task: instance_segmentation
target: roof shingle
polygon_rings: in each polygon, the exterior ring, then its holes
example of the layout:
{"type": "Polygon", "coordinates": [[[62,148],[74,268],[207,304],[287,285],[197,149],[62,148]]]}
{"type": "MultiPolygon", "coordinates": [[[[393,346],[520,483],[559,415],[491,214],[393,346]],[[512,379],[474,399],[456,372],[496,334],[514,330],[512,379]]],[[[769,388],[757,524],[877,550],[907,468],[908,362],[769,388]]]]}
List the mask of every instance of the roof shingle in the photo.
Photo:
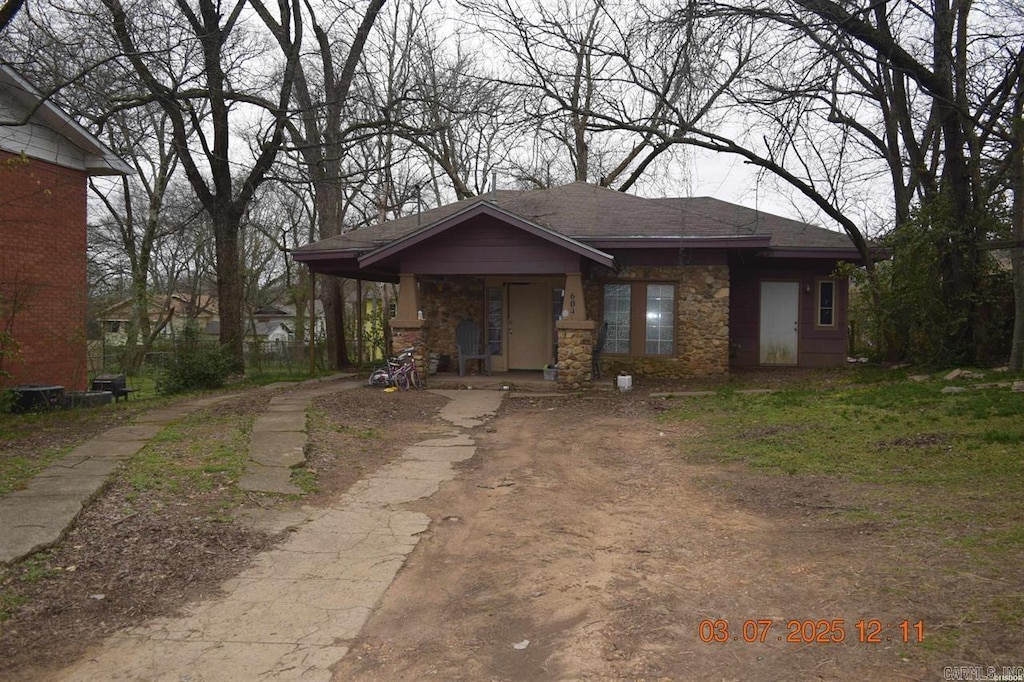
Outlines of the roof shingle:
{"type": "Polygon", "coordinates": [[[343,250],[364,251],[379,247],[456,213],[480,201],[489,201],[506,211],[582,242],[611,238],[770,236],[772,248],[811,248],[850,249],[854,246],[846,234],[707,197],[647,199],[586,183],[573,183],[549,189],[522,191],[501,190],[492,195],[463,200],[425,211],[418,217],[413,215],[329,238],[297,249],[298,253],[343,250]]]}

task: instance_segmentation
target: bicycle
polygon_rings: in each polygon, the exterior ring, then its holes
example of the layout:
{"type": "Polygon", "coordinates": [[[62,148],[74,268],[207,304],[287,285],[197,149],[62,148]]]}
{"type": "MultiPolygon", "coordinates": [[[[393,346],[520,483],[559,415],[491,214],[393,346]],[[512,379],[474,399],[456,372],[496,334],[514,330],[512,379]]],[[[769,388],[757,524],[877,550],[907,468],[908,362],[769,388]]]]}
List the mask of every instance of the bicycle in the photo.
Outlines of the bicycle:
{"type": "Polygon", "coordinates": [[[405,391],[411,388],[420,389],[424,388],[424,382],[413,358],[414,347],[409,347],[401,351],[396,355],[389,358],[385,365],[374,370],[370,375],[368,381],[369,385],[382,387],[393,386],[405,391]]]}

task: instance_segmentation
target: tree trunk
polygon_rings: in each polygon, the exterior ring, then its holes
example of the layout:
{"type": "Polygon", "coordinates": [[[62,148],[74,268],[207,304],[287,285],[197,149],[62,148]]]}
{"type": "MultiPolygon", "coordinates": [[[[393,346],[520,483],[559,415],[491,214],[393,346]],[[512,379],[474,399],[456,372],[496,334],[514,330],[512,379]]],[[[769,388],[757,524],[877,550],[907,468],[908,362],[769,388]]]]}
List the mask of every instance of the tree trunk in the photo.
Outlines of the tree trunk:
{"type": "Polygon", "coordinates": [[[1015,315],[1009,365],[1010,371],[1018,373],[1024,370],[1024,249],[1020,245],[1024,240],[1024,74],[1020,74],[1013,112],[1013,134],[1011,139],[1013,152],[1012,189],[1013,193],[1012,214],[1012,236],[1018,245],[1011,252],[1015,315]]]}
{"type": "Polygon", "coordinates": [[[341,283],[337,277],[323,277],[320,289],[325,319],[325,328],[328,340],[327,359],[330,369],[336,369],[351,367],[351,362],[348,356],[347,347],[344,330],[344,300],[341,283]],[[334,339],[334,343],[330,343],[330,339],[334,339]]]}
{"type": "MultiPolygon", "coordinates": [[[[343,217],[342,207],[343,203],[339,179],[341,172],[337,159],[341,158],[340,146],[330,147],[336,157],[320,164],[321,171],[311,161],[310,166],[313,171],[314,200],[317,210],[317,220],[319,228],[319,240],[341,234],[343,217]]],[[[340,279],[332,276],[321,277],[320,290],[325,319],[325,327],[327,350],[327,361],[329,369],[343,369],[351,366],[344,331],[344,301],[340,279]]]]}
{"type": "Polygon", "coordinates": [[[232,360],[233,371],[244,372],[243,291],[239,258],[238,237],[241,216],[233,212],[223,211],[213,216],[213,229],[215,238],[219,317],[220,321],[219,339],[222,347],[232,360]]]}

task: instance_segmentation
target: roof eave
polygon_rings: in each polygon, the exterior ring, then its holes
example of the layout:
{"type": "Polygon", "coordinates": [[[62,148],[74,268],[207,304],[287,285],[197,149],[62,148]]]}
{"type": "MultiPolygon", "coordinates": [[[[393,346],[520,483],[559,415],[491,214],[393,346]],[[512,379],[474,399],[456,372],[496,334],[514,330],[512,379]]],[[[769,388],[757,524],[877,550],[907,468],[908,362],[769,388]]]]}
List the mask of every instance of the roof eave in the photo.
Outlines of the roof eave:
{"type": "Polygon", "coordinates": [[[860,252],[853,248],[819,247],[773,247],[766,250],[763,255],[774,258],[819,259],[858,261],[863,260],[860,252]]]}
{"type": "Polygon", "coordinates": [[[771,239],[771,235],[736,235],[734,236],[664,236],[652,237],[648,236],[610,237],[577,237],[575,238],[597,248],[642,249],[684,248],[701,249],[746,248],[769,248],[771,239]]]}
{"type": "Polygon", "coordinates": [[[59,107],[54,104],[14,69],[0,64],[0,76],[13,84],[12,95],[29,109],[36,108],[35,116],[42,123],[56,133],[66,138],[85,153],[85,170],[87,174],[96,176],[105,175],[135,175],[135,170],[112,151],[101,141],[59,107]]]}

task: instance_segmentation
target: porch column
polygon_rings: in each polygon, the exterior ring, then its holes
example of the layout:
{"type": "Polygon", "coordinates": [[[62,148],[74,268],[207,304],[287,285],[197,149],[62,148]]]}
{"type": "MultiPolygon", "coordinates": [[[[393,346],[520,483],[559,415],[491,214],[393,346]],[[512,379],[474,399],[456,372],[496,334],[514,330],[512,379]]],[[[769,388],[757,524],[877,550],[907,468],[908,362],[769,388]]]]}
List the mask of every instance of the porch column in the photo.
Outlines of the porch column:
{"type": "Polygon", "coordinates": [[[563,303],[562,320],[566,320],[583,321],[588,319],[587,317],[581,273],[567,273],[566,277],[565,294],[563,303]]]}
{"type": "Polygon", "coordinates": [[[556,322],[556,330],[558,338],[558,389],[563,390],[574,390],[590,385],[592,378],[592,352],[594,337],[595,323],[587,319],[581,273],[566,273],[565,294],[561,319],[556,322]]]}
{"type": "Polygon", "coordinates": [[[419,305],[419,295],[415,274],[401,274],[400,279],[395,321],[414,321],[418,320],[419,305]]]}
{"type": "Polygon", "coordinates": [[[424,319],[419,319],[419,296],[415,274],[402,273],[400,277],[396,317],[389,320],[392,342],[391,352],[395,353],[410,346],[415,347],[414,359],[421,376],[426,377],[429,353],[427,345],[429,327],[424,319]]]}

